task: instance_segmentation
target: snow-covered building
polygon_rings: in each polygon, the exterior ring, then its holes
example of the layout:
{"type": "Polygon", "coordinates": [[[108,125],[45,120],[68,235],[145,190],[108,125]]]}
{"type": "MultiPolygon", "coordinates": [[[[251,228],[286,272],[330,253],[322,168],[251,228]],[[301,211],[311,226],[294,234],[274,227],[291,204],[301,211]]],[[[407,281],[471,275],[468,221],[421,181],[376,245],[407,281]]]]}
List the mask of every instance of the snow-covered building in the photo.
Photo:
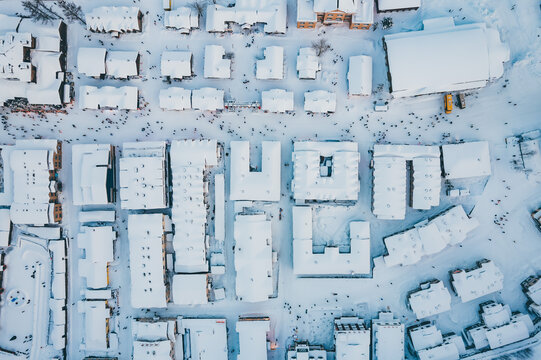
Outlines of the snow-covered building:
{"type": "Polygon", "coordinates": [[[266,112],[277,113],[284,113],[289,112],[294,110],[294,92],[281,89],[270,89],[272,90],[262,91],[261,95],[262,95],[261,109],[266,112]]]}
{"type": "Polygon", "coordinates": [[[30,105],[63,105],[64,99],[65,61],[63,61],[66,49],[66,34],[67,28],[66,24],[58,20],[52,21],[48,24],[36,23],[33,19],[16,17],[0,14],[1,29],[0,34],[0,87],[0,105],[9,105],[10,101],[20,98],[26,99],[30,105]]]}
{"type": "Polygon", "coordinates": [[[167,220],[165,215],[159,214],[129,214],[128,219],[129,257],[131,280],[130,284],[131,296],[131,306],[134,308],[163,308],[167,307],[168,295],[168,287],[165,272],[165,229],[167,220]]]}
{"type": "Polygon", "coordinates": [[[114,36],[118,36],[122,33],[142,32],[142,19],[143,15],[138,7],[125,7],[103,6],[94,9],[85,15],[86,24],[87,30],[94,32],[110,33],[114,36]]]}
{"type": "Polygon", "coordinates": [[[139,142],[123,143],[122,156],[119,162],[119,174],[121,208],[130,210],[145,209],[145,210],[166,208],[168,204],[167,175],[166,152],[166,143],[162,141],[157,141],[153,142],[139,142]]]}
{"type": "Polygon", "coordinates": [[[115,186],[116,182],[115,163],[115,151],[113,146],[109,144],[76,144],[72,146],[72,193],[74,205],[103,205],[115,202],[115,186]]]}
{"type": "Polygon", "coordinates": [[[207,247],[208,247],[207,220],[208,213],[206,199],[208,192],[208,183],[205,179],[205,172],[211,167],[218,166],[219,154],[219,148],[216,140],[181,140],[171,142],[170,151],[173,195],[172,202],[172,220],[174,227],[173,247],[175,251],[175,272],[192,274],[208,272],[207,247]]]}
{"type": "Polygon", "coordinates": [[[256,79],[265,80],[282,80],[284,77],[284,48],[279,46],[271,46],[264,49],[264,58],[256,61],[256,79]]]}
{"type": "Polygon", "coordinates": [[[99,77],[106,74],[105,62],[107,51],[104,47],[79,47],[77,54],[77,69],[79,73],[91,77],[99,77]]]}
{"type": "Polygon", "coordinates": [[[340,247],[324,247],[322,252],[314,253],[313,247],[313,235],[312,231],[313,225],[312,212],[312,208],[307,206],[296,206],[292,208],[293,224],[293,269],[295,274],[301,276],[346,276],[365,275],[370,273],[371,269],[370,240],[370,226],[368,222],[358,221],[354,221],[349,223],[350,242],[349,251],[345,252],[341,251],[340,247]]]}
{"type": "Polygon", "coordinates": [[[250,145],[249,141],[231,141],[230,186],[230,200],[237,200],[266,201],[279,201],[281,194],[281,145],[279,141],[263,141],[261,145],[261,169],[251,168],[250,163],[250,145]]]}
{"type": "Polygon", "coordinates": [[[192,65],[193,57],[191,51],[163,51],[161,59],[161,77],[167,77],[173,79],[182,79],[187,78],[192,76],[192,65]]]}
{"type": "Polygon", "coordinates": [[[9,246],[11,234],[12,227],[10,217],[10,210],[8,209],[0,209],[0,248],[9,246]]]}
{"type": "Polygon", "coordinates": [[[296,201],[356,201],[360,190],[359,171],[360,155],[358,151],[358,144],[354,142],[337,141],[319,142],[305,141],[307,142],[295,142],[292,156],[293,166],[293,178],[291,187],[296,201]]]}
{"type": "Polygon", "coordinates": [[[373,195],[372,210],[378,219],[391,220],[403,220],[406,215],[406,207],[408,176],[407,163],[411,162],[412,174],[410,204],[414,209],[428,210],[432,207],[438,206],[440,202],[441,181],[440,150],[438,146],[408,145],[381,145],[375,144],[373,151],[373,195]]]}
{"type": "Polygon", "coordinates": [[[462,302],[467,302],[495,292],[503,290],[504,278],[503,274],[493,261],[489,260],[483,260],[478,262],[477,267],[473,269],[469,269],[463,270],[461,269],[453,271],[451,275],[451,283],[458,296],[461,298],[462,302]]]}
{"type": "Polygon", "coordinates": [[[451,295],[449,291],[440,280],[434,280],[420,284],[420,289],[412,292],[408,295],[408,304],[418,319],[421,319],[451,310],[451,295]]]}
{"type": "Polygon", "coordinates": [[[476,219],[468,217],[461,205],[457,205],[429,221],[422,221],[409,230],[384,238],[384,242],[387,249],[388,254],[382,257],[387,267],[399,265],[405,266],[414,264],[420,261],[423,257],[435,254],[440,252],[449,246],[453,246],[459,244],[465,240],[471,231],[478,227],[479,223],[476,219]]]}
{"type": "Polygon", "coordinates": [[[349,95],[355,95],[370,96],[372,92],[372,57],[364,55],[360,55],[358,56],[351,56],[349,59],[349,68],[347,76],[348,84],[348,91],[349,95]]]}
{"type": "Polygon", "coordinates": [[[231,60],[226,58],[226,55],[224,47],[219,45],[205,45],[204,62],[204,78],[223,79],[229,79],[231,76],[231,60]]]}
{"type": "Polygon", "coordinates": [[[166,110],[176,110],[180,111],[190,109],[192,108],[191,99],[192,94],[191,90],[177,87],[170,87],[166,89],[161,89],[159,95],[160,108],[166,110]]]}
{"type": "Polygon", "coordinates": [[[541,276],[531,276],[521,283],[522,287],[525,294],[532,302],[538,305],[541,305],[541,276]]]}
{"type": "Polygon", "coordinates": [[[207,111],[215,111],[224,109],[224,91],[215,88],[205,87],[206,88],[196,89],[192,91],[192,108],[196,110],[207,111]]]}
{"type": "Polygon", "coordinates": [[[184,354],[189,354],[187,360],[228,360],[227,334],[226,319],[187,319],[179,317],[177,321],[177,330],[181,337],[180,341],[184,341],[184,354]]]}
{"type": "Polygon", "coordinates": [[[77,66],[78,72],[87,76],[99,78],[106,75],[118,79],[126,79],[139,75],[139,53],[136,51],[108,51],[104,48],[82,47],[78,49],[77,58],[77,66]]]}
{"type": "Polygon", "coordinates": [[[164,19],[164,23],[166,28],[178,30],[181,34],[188,34],[192,31],[190,30],[199,28],[199,16],[196,10],[192,8],[188,7],[179,7],[165,12],[164,19]]]}
{"type": "Polygon", "coordinates": [[[327,360],[327,353],[322,346],[318,345],[310,345],[306,342],[297,342],[289,348],[287,354],[287,360],[307,360],[305,359],[314,360],[327,360]]]}
{"type": "Polygon", "coordinates": [[[407,10],[417,10],[421,5],[421,0],[376,0],[377,6],[377,11],[380,12],[402,11],[407,10]]]}
{"type": "Polygon", "coordinates": [[[370,360],[370,346],[371,342],[370,335],[370,329],[367,329],[364,323],[364,320],[356,317],[343,317],[335,320],[334,325],[335,357],[336,360],[348,360],[352,359],[359,360],[370,360]]]}
{"type": "Polygon", "coordinates": [[[79,301],[77,305],[78,312],[84,315],[83,342],[80,347],[83,350],[91,352],[105,352],[109,350],[109,321],[111,317],[111,310],[107,306],[107,301],[79,301]]]}
{"type": "Polygon", "coordinates": [[[27,140],[17,140],[15,145],[9,152],[9,166],[3,171],[10,171],[13,182],[13,196],[10,211],[11,221],[15,224],[22,224],[40,226],[60,223],[62,219],[62,205],[58,203],[57,182],[57,175],[62,166],[62,143],[56,140],[34,139],[27,140]]]}
{"type": "Polygon", "coordinates": [[[155,321],[150,319],[133,319],[131,326],[133,341],[133,360],[170,360],[174,359],[175,353],[175,336],[176,320],[159,320],[155,321]]]}
{"type": "Polygon", "coordinates": [[[265,213],[255,214],[244,214],[243,213],[235,215],[234,230],[235,249],[234,251],[234,261],[236,273],[236,293],[237,297],[240,301],[251,302],[259,302],[268,300],[274,293],[273,274],[273,258],[271,221],[267,217],[265,213]]]}
{"type": "Polygon", "coordinates": [[[86,278],[86,287],[92,289],[100,289],[109,287],[109,263],[114,262],[114,255],[113,251],[116,234],[113,230],[112,226],[108,226],[92,227],[82,226],[80,232],[77,236],[77,244],[78,248],[84,250],[84,257],[78,261],[78,271],[80,276],[86,278]]]}
{"type": "Polygon", "coordinates": [[[334,113],[336,110],[336,93],[331,92],[323,90],[318,90],[314,91],[309,91],[304,93],[304,111],[311,113],[334,113]]]}
{"type": "Polygon", "coordinates": [[[297,28],[314,28],[319,21],[326,25],[349,23],[350,29],[369,29],[374,21],[374,0],[297,0],[297,28]]]}
{"type": "Polygon", "coordinates": [[[84,85],[79,87],[79,107],[82,109],[89,109],[96,110],[100,109],[117,110],[137,110],[138,106],[138,88],[134,86],[123,86],[121,87],[105,86],[99,88],[95,86],[88,86],[84,85]]]}
{"type": "Polygon", "coordinates": [[[287,26],[287,0],[261,0],[257,1],[249,0],[237,0],[233,6],[228,7],[217,4],[208,4],[206,14],[206,28],[208,32],[223,32],[232,31],[231,24],[237,24],[244,29],[248,29],[254,25],[259,24],[264,24],[264,33],[274,33],[285,34],[287,26]]]}
{"type": "Polygon", "coordinates": [[[171,294],[171,300],[176,305],[188,306],[197,305],[203,305],[208,303],[209,294],[208,293],[208,274],[175,274],[172,279],[171,294]]]}
{"type": "Polygon", "coordinates": [[[442,145],[442,151],[443,165],[445,178],[449,180],[479,177],[486,177],[491,175],[491,164],[489,146],[488,141],[480,141],[476,142],[471,142],[455,144],[442,145]]]}
{"type": "Polygon", "coordinates": [[[372,359],[383,360],[404,360],[405,342],[405,335],[404,324],[401,324],[400,320],[394,318],[393,312],[380,312],[378,318],[372,320],[372,359]]]}
{"type": "Polygon", "coordinates": [[[315,49],[310,47],[306,47],[304,48],[300,48],[297,58],[296,68],[299,79],[306,79],[315,80],[319,71],[321,71],[321,65],[315,49]]]}
{"type": "Polygon", "coordinates": [[[447,360],[457,360],[466,352],[464,341],[461,337],[453,333],[443,335],[440,330],[438,330],[434,323],[427,322],[408,329],[409,334],[414,348],[420,360],[432,360],[436,359],[447,360]]]}
{"type": "Polygon", "coordinates": [[[482,323],[467,329],[467,335],[472,341],[476,349],[479,350],[488,348],[493,349],[499,348],[528,338],[533,334],[535,327],[529,315],[520,313],[513,314],[510,309],[509,305],[504,305],[491,301],[480,304],[482,323]]]}
{"type": "Polygon", "coordinates": [[[509,47],[501,43],[499,35],[496,29],[490,29],[483,23],[456,25],[452,16],[423,20],[424,29],[420,31],[413,31],[384,35],[384,47],[386,51],[392,95],[396,98],[450,91],[458,91],[483,87],[490,81],[502,77],[504,70],[503,64],[510,59],[509,47]]]}
{"type": "Polygon", "coordinates": [[[139,62],[140,56],[137,51],[108,51],[105,61],[106,67],[106,75],[110,76],[116,79],[128,79],[131,77],[135,77],[139,75],[139,62]]]}
{"type": "Polygon", "coordinates": [[[236,324],[236,330],[239,335],[239,353],[237,356],[237,360],[251,360],[255,359],[262,360],[267,360],[267,349],[268,347],[267,334],[270,330],[270,322],[269,318],[261,318],[239,318],[236,324]]]}

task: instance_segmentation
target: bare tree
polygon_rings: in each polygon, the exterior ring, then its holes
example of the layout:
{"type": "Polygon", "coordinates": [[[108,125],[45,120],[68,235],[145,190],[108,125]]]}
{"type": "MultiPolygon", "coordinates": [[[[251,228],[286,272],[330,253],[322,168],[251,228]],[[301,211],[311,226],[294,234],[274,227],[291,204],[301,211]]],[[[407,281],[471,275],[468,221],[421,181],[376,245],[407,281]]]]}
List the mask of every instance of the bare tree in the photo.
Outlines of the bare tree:
{"type": "Polygon", "coordinates": [[[205,8],[206,10],[207,1],[203,0],[196,0],[192,2],[188,4],[188,6],[197,13],[198,17],[202,17],[204,14],[205,8]]]}
{"type": "Polygon", "coordinates": [[[331,49],[331,47],[327,40],[323,38],[313,42],[311,47],[315,50],[317,56],[319,57],[331,49]]]}
{"type": "Polygon", "coordinates": [[[23,8],[30,14],[27,15],[35,21],[40,21],[44,23],[49,23],[57,19],[62,19],[62,17],[51,8],[44,4],[42,0],[26,0],[22,2],[23,8]]]}
{"type": "Polygon", "coordinates": [[[77,5],[73,2],[69,2],[64,0],[60,0],[57,5],[62,9],[63,13],[67,20],[72,21],[78,21],[82,23],[84,25],[86,25],[86,21],[85,21],[83,12],[82,11],[81,6],[77,5]]]}

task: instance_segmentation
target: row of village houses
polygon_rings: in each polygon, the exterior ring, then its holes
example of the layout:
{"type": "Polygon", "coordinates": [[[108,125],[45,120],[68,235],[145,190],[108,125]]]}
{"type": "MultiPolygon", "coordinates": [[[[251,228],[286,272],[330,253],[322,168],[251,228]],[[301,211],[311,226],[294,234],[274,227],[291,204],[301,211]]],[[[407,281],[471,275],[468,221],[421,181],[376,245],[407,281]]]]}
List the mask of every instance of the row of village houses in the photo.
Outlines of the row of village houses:
{"type": "MultiPolygon", "coordinates": [[[[498,30],[488,28],[482,23],[455,25],[453,18],[425,19],[424,30],[385,35],[384,42],[392,97],[401,97],[478,88],[503,75],[503,63],[509,60],[509,48],[500,42],[498,30]],[[483,52],[475,49],[489,49],[483,52]]],[[[4,103],[23,98],[31,104],[62,105],[71,101],[71,86],[65,83],[66,25],[60,22],[52,26],[33,24],[29,20],[1,15],[8,25],[4,27],[2,46],[8,48],[7,56],[0,65],[0,81],[9,85],[10,91],[0,92],[0,101],[4,103]]],[[[81,73],[97,77],[129,78],[139,75],[139,54],[135,51],[108,51],[102,48],[80,48],[77,65],[81,73]]],[[[138,32],[142,30],[141,12],[136,8],[101,7],[86,15],[88,30],[101,32],[138,32]]],[[[138,109],[137,87],[80,87],[80,108],[99,108],[138,109]]],[[[267,0],[260,5],[266,11],[224,8],[219,5],[209,5],[211,15],[206,20],[220,22],[264,23],[275,30],[280,22],[277,15],[284,6],[274,6],[286,0],[267,0]]],[[[349,95],[372,95],[372,58],[362,55],[349,58],[349,95]]],[[[162,76],[181,79],[192,76],[192,54],[186,51],[173,51],[163,53],[161,64],[162,76]]],[[[205,78],[229,79],[231,75],[230,62],[222,46],[208,45],[205,49],[205,78]]],[[[283,47],[271,46],[265,49],[263,59],[257,60],[256,79],[283,79],[283,47]]],[[[163,94],[162,108],[171,109],[190,108],[213,111],[222,108],[219,106],[206,107],[198,104],[199,94],[188,107],[187,93],[179,89],[163,94]]],[[[322,90],[307,93],[306,110],[312,112],[335,112],[337,95],[322,90]]],[[[299,78],[314,79],[321,68],[312,48],[301,48],[298,55],[297,67],[299,78]]],[[[273,98],[274,105],[264,106],[265,111],[291,111],[291,94],[284,92],[273,98]]],[[[346,9],[364,8],[367,1],[339,1],[337,6],[346,9]]],[[[330,23],[344,20],[326,10],[322,13],[315,11],[330,23]]],[[[314,9],[331,9],[334,1],[321,1],[314,2],[314,9]]],[[[214,89],[212,96],[215,104],[220,105],[221,92],[214,89]]],[[[310,1],[298,0],[305,7],[310,1]]]]}

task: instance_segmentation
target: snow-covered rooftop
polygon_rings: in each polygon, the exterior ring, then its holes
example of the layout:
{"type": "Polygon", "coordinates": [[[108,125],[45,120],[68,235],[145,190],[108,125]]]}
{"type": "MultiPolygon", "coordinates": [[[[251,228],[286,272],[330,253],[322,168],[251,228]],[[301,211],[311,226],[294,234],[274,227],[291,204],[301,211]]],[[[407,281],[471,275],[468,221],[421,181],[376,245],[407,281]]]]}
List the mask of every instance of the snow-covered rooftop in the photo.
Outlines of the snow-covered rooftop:
{"type": "Polygon", "coordinates": [[[343,317],[335,320],[334,333],[336,360],[370,360],[370,347],[371,343],[370,334],[370,330],[365,327],[363,319],[352,317],[343,317]]]}
{"type": "Polygon", "coordinates": [[[234,260],[236,275],[236,293],[237,297],[240,301],[251,302],[257,302],[266,301],[273,293],[272,238],[271,221],[267,220],[265,214],[247,215],[237,213],[234,224],[235,256],[234,260]]]}
{"type": "Polygon", "coordinates": [[[349,252],[340,252],[339,247],[325,247],[323,253],[313,253],[312,215],[313,209],[307,206],[294,206],[292,210],[293,222],[293,265],[295,274],[303,276],[347,276],[369,274],[371,270],[370,235],[370,227],[368,222],[358,221],[354,221],[349,223],[350,243],[350,247],[349,252]]]}
{"type": "Polygon", "coordinates": [[[336,93],[331,92],[323,90],[317,90],[313,91],[309,91],[304,93],[304,97],[305,101],[304,106],[304,110],[308,112],[315,113],[334,113],[336,110],[336,93]]]}
{"type": "Polygon", "coordinates": [[[477,142],[471,142],[455,144],[442,145],[443,166],[446,179],[456,179],[476,177],[484,177],[492,175],[489,145],[487,141],[479,141],[477,142]]]}
{"type": "Polygon", "coordinates": [[[124,86],[120,87],[106,86],[99,88],[95,86],[90,86],[84,85],[79,87],[79,107],[82,109],[117,109],[136,110],[138,107],[138,88],[134,86],[124,86]]]}
{"type": "MultiPolygon", "coordinates": [[[[299,48],[299,52],[297,58],[296,68],[299,79],[316,79],[317,72],[321,70],[321,64],[319,63],[319,59],[314,48],[309,47],[299,48]]],[[[298,0],[301,1],[306,1],[304,0],[298,0]]]]}
{"type": "Polygon", "coordinates": [[[92,227],[82,226],[81,231],[77,236],[77,246],[84,251],[84,257],[78,261],[78,274],[86,279],[86,287],[93,289],[99,289],[108,287],[109,283],[109,271],[108,267],[110,263],[114,261],[113,247],[113,243],[116,238],[116,234],[111,226],[92,227]]]}
{"type": "Polygon", "coordinates": [[[226,7],[221,5],[211,4],[207,6],[206,17],[206,29],[210,32],[223,32],[228,31],[229,27],[228,23],[235,23],[243,28],[247,28],[260,23],[265,24],[264,29],[265,33],[285,33],[287,26],[287,0],[237,0],[234,6],[226,7]]]}
{"type": "Polygon", "coordinates": [[[358,56],[353,56],[349,58],[349,68],[347,76],[348,82],[348,91],[350,95],[357,95],[370,96],[372,92],[372,57],[364,55],[360,55],[358,56]]]}
{"type": "Polygon", "coordinates": [[[504,282],[504,277],[499,268],[495,265],[493,261],[487,260],[479,263],[477,268],[466,270],[457,270],[452,272],[452,283],[453,287],[463,302],[467,302],[503,289],[504,282]]]}
{"type": "Polygon", "coordinates": [[[270,330],[270,320],[265,318],[258,318],[254,319],[239,319],[236,324],[236,330],[239,335],[239,353],[237,356],[237,360],[251,360],[255,359],[262,360],[267,360],[267,334],[270,330]]]}
{"type": "Polygon", "coordinates": [[[87,13],[85,17],[87,30],[101,32],[116,32],[120,33],[141,31],[141,20],[140,22],[141,13],[138,7],[125,7],[103,6],[94,9],[87,13]]]}
{"type": "Polygon", "coordinates": [[[169,360],[173,359],[174,349],[175,345],[172,340],[175,336],[175,320],[158,321],[147,319],[132,320],[131,327],[134,340],[133,343],[133,360],[169,360]]]}
{"type": "Polygon", "coordinates": [[[181,79],[192,76],[192,51],[163,51],[161,59],[161,75],[175,79],[181,79]]]}
{"type": "Polygon", "coordinates": [[[293,165],[293,178],[291,186],[295,200],[342,201],[356,201],[360,189],[359,172],[359,164],[360,156],[357,143],[344,141],[338,142],[317,142],[307,141],[294,143],[294,151],[292,155],[293,165]]]}
{"type": "Polygon", "coordinates": [[[215,111],[224,109],[224,91],[215,88],[205,87],[206,88],[196,89],[192,91],[192,108],[197,110],[208,111],[215,111]]]}
{"type": "Polygon", "coordinates": [[[108,323],[111,316],[111,312],[107,305],[107,301],[80,301],[78,304],[78,312],[84,314],[83,343],[82,346],[86,351],[107,351],[109,347],[108,344],[108,323]]]}
{"type": "Polygon", "coordinates": [[[271,46],[264,49],[264,58],[256,61],[256,79],[265,80],[282,80],[284,76],[284,48],[279,46],[271,46]]]}
{"type": "Polygon", "coordinates": [[[180,111],[190,109],[192,108],[191,101],[191,90],[178,87],[168,87],[170,88],[160,90],[159,98],[160,104],[160,108],[167,110],[178,110],[180,111]]]}
{"type": "Polygon", "coordinates": [[[418,319],[421,319],[451,310],[451,295],[448,289],[444,285],[442,281],[438,280],[421,284],[420,290],[410,293],[408,297],[408,303],[418,319]]]}
{"type": "Polygon", "coordinates": [[[131,296],[131,306],[134,308],[165,308],[167,305],[167,299],[165,279],[165,248],[164,243],[165,239],[164,230],[165,215],[161,214],[130,214],[128,217],[128,231],[130,262],[130,268],[131,280],[130,284],[131,296]]]}
{"type": "Polygon", "coordinates": [[[263,141],[261,145],[261,169],[251,169],[250,162],[250,145],[249,141],[232,141],[230,144],[231,148],[230,179],[230,200],[237,200],[276,201],[280,201],[281,189],[281,145],[279,141],[263,141]]]}
{"type": "Polygon", "coordinates": [[[121,205],[123,209],[159,209],[167,207],[166,168],[166,143],[162,141],[157,141],[153,142],[138,142],[124,143],[122,157],[119,162],[119,173],[120,195],[121,205]]]}
{"type": "Polygon", "coordinates": [[[8,246],[10,241],[11,229],[10,210],[8,209],[0,209],[0,247],[6,247],[8,246]]]}
{"type": "Polygon", "coordinates": [[[171,289],[172,301],[175,305],[181,305],[186,306],[206,304],[208,303],[207,274],[174,274],[172,281],[172,285],[171,289]]]}
{"type": "Polygon", "coordinates": [[[203,360],[228,360],[227,334],[226,319],[189,319],[179,318],[177,322],[178,333],[185,336],[185,347],[184,352],[190,354],[192,359],[203,360]]]}
{"type": "Polygon", "coordinates": [[[377,7],[379,12],[390,11],[408,9],[418,9],[421,5],[421,0],[377,0],[377,7]]]}
{"type": "Polygon", "coordinates": [[[105,60],[107,51],[105,48],[83,47],[79,47],[77,55],[77,69],[79,73],[88,76],[94,77],[98,77],[106,73],[105,60]]]}
{"type": "Polygon", "coordinates": [[[73,201],[74,205],[103,205],[113,202],[113,178],[116,176],[112,173],[114,166],[114,148],[108,144],[76,144],[72,146],[72,173],[73,201]]]}
{"type": "Polygon", "coordinates": [[[372,320],[372,344],[373,354],[372,358],[376,359],[393,360],[402,360],[404,356],[405,342],[404,336],[405,338],[404,324],[401,324],[400,320],[394,318],[393,312],[380,312],[378,318],[372,320]]]}
{"type": "Polygon", "coordinates": [[[512,314],[509,305],[505,305],[491,301],[481,305],[481,314],[483,321],[479,324],[473,327],[469,328],[467,332],[473,341],[476,349],[482,349],[486,348],[495,349],[529,338],[534,331],[535,327],[529,315],[520,313],[512,314]]]}
{"type": "Polygon", "coordinates": [[[180,140],[171,142],[170,151],[173,193],[172,220],[175,226],[175,233],[173,239],[173,245],[175,252],[175,271],[183,273],[199,273],[208,271],[206,230],[207,214],[205,197],[208,191],[207,185],[204,179],[204,170],[218,164],[218,146],[216,140],[180,140]]]}
{"type": "Polygon", "coordinates": [[[458,360],[465,351],[465,345],[462,338],[452,333],[444,336],[442,334],[432,322],[427,324],[423,324],[409,329],[409,334],[415,350],[416,350],[420,360],[458,360]]]}
{"type": "Polygon", "coordinates": [[[217,45],[205,45],[204,64],[204,78],[229,79],[231,76],[231,60],[225,58],[225,50],[223,46],[217,45]]]}
{"type": "Polygon", "coordinates": [[[453,18],[438,18],[423,20],[424,30],[416,31],[397,33],[384,36],[386,47],[393,97],[403,97],[450,91],[457,91],[482,87],[490,81],[501,77],[504,71],[503,63],[509,60],[510,56],[509,48],[501,42],[497,30],[487,28],[484,23],[477,23],[461,25],[455,25],[453,18]]]}
{"type": "Polygon", "coordinates": [[[409,145],[383,145],[375,144],[373,152],[374,161],[373,166],[373,212],[379,219],[392,220],[403,220],[406,214],[407,174],[406,161],[412,161],[413,173],[411,204],[413,208],[427,210],[434,206],[438,206],[440,201],[441,181],[440,154],[439,146],[409,145]]]}
{"type": "Polygon", "coordinates": [[[407,265],[411,265],[420,261],[422,257],[438,253],[447,247],[461,243],[466,239],[469,233],[479,226],[479,222],[473,218],[469,218],[461,204],[450,209],[427,222],[423,221],[417,224],[413,228],[397,234],[386,237],[384,241],[388,254],[384,256],[384,261],[386,266],[407,265]]]}
{"type": "Polygon", "coordinates": [[[115,78],[120,79],[127,79],[131,76],[138,76],[139,74],[138,64],[139,54],[137,51],[108,51],[106,57],[105,64],[106,62],[106,74],[115,78]]]}
{"type": "Polygon", "coordinates": [[[179,31],[185,34],[189,34],[191,30],[199,27],[199,17],[197,13],[194,9],[187,7],[180,7],[169,11],[165,11],[164,22],[166,28],[171,28],[179,31]]]}
{"type": "Polygon", "coordinates": [[[279,113],[283,113],[295,110],[294,109],[294,92],[281,89],[270,89],[272,90],[262,91],[261,96],[262,98],[261,109],[266,112],[279,113]]]}

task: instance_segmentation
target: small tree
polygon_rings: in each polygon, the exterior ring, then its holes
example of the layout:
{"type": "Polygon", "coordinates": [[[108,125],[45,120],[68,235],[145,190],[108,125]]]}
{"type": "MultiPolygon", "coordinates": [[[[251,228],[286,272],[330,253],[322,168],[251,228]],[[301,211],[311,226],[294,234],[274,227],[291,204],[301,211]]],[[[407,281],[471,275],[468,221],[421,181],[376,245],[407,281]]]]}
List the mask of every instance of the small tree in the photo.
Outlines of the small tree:
{"type": "Polygon", "coordinates": [[[385,30],[391,29],[393,26],[393,19],[390,17],[385,17],[382,21],[382,28],[385,30]]]}
{"type": "Polygon", "coordinates": [[[66,0],[61,0],[58,2],[58,6],[62,9],[64,15],[68,21],[78,21],[82,23],[84,25],[86,25],[86,21],[84,19],[84,15],[82,11],[81,6],[74,4],[76,3],[65,1],[66,0]]]}
{"type": "Polygon", "coordinates": [[[331,47],[327,40],[323,38],[313,42],[311,47],[315,50],[317,56],[319,57],[331,49],[331,47]]]}

